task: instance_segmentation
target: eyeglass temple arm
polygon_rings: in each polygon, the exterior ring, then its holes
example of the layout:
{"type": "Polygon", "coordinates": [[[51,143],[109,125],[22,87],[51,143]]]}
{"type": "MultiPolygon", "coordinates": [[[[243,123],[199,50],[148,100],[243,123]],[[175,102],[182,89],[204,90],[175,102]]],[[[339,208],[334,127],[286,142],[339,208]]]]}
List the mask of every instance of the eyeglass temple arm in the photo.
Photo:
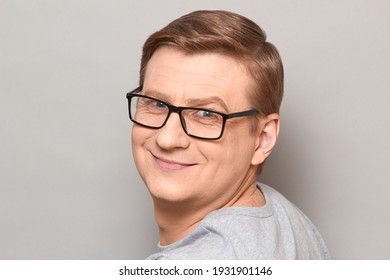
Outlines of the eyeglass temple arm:
{"type": "Polygon", "coordinates": [[[235,118],[240,117],[248,116],[253,115],[258,113],[260,112],[256,109],[254,109],[250,110],[236,113],[229,114],[227,115],[227,119],[235,118]]]}

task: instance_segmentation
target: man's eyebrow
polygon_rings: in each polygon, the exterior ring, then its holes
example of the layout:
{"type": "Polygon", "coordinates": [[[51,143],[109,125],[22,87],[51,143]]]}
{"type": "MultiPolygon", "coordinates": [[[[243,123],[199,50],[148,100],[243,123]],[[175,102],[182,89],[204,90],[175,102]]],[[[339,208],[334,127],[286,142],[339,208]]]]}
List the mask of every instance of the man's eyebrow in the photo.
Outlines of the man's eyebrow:
{"type": "Polygon", "coordinates": [[[144,95],[152,97],[159,99],[164,99],[161,101],[169,101],[165,99],[169,99],[169,96],[170,95],[167,95],[155,90],[149,90],[143,91],[142,89],[142,95],[144,95]]]}
{"type": "MultiPolygon", "coordinates": [[[[211,96],[203,98],[191,98],[187,100],[185,100],[185,106],[192,107],[199,107],[206,106],[210,107],[210,105],[214,105],[223,109],[227,112],[229,111],[227,106],[223,99],[218,96],[214,95],[216,96],[211,96]]],[[[145,95],[159,99],[162,101],[167,102],[173,105],[178,105],[176,104],[172,104],[172,99],[171,99],[169,94],[165,94],[159,91],[155,90],[146,90],[141,94],[145,95]]],[[[214,109],[218,110],[218,108],[207,108],[211,110],[214,109]]]]}
{"type": "Polygon", "coordinates": [[[141,94],[147,96],[155,98],[160,100],[164,102],[166,102],[172,104],[172,99],[171,99],[169,94],[165,94],[159,91],[155,90],[145,90],[147,91],[142,91],[141,94]]]}
{"type": "MultiPolygon", "coordinates": [[[[208,106],[213,105],[218,105],[216,106],[221,107],[227,112],[229,111],[227,106],[226,104],[220,97],[216,96],[209,96],[211,97],[202,98],[198,98],[190,99],[186,100],[186,104],[187,106],[196,107],[208,106]]],[[[212,109],[218,109],[216,108],[209,108],[212,109]]]]}

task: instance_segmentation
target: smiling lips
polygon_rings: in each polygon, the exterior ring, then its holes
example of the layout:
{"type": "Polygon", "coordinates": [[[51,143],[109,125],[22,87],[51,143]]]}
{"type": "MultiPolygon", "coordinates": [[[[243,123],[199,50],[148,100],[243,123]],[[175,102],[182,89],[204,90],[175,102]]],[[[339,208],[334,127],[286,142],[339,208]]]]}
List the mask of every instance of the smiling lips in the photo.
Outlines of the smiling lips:
{"type": "Polygon", "coordinates": [[[166,159],[161,158],[154,155],[153,156],[157,165],[163,169],[170,170],[179,170],[192,166],[196,165],[194,164],[190,164],[178,162],[166,159]]]}

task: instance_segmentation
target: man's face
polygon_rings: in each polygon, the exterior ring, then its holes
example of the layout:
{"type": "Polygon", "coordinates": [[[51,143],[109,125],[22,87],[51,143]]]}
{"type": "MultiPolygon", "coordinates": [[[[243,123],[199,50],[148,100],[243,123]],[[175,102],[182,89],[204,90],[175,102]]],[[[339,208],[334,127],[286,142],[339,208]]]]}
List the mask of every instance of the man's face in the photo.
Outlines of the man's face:
{"type": "MultiPolygon", "coordinates": [[[[247,184],[249,180],[254,182],[256,166],[250,165],[259,137],[255,134],[251,133],[252,117],[245,117],[228,120],[222,138],[218,140],[204,140],[191,137],[184,132],[177,113],[172,113],[164,127],[160,129],[151,129],[134,124],[132,132],[132,145],[135,162],[139,172],[150,192],[155,202],[183,203],[194,208],[205,207],[211,207],[215,209],[222,207],[232,200],[241,186],[247,184]]],[[[248,92],[251,84],[251,80],[243,66],[231,58],[217,54],[204,54],[188,55],[173,48],[161,47],[154,53],[147,66],[142,94],[153,97],[176,106],[198,107],[228,113],[232,113],[252,109],[249,99],[248,92]]]]}

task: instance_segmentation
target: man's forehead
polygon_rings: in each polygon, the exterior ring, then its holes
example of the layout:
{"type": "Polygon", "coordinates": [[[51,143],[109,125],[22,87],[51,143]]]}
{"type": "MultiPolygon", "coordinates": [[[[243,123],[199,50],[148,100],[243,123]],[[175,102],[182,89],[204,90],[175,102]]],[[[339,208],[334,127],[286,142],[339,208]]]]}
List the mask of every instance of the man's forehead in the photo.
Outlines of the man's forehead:
{"type": "MultiPolygon", "coordinates": [[[[193,65],[197,65],[206,62],[208,66],[206,70],[218,70],[212,65],[215,64],[221,65],[228,67],[228,69],[241,71],[246,73],[250,77],[243,62],[235,57],[231,55],[218,52],[209,51],[199,52],[195,52],[191,53],[183,51],[175,47],[167,46],[163,46],[156,49],[146,66],[147,70],[150,66],[150,64],[156,65],[156,59],[158,64],[168,66],[186,68],[184,67],[189,66],[186,72],[190,74],[207,75],[208,71],[199,72],[193,70],[193,65]],[[174,63],[179,59],[182,63],[180,64],[174,63]]],[[[220,78],[224,79],[226,76],[226,68],[218,67],[222,70],[221,73],[222,74],[220,78]]],[[[216,71],[213,73],[217,73],[216,71]]]]}
{"type": "Polygon", "coordinates": [[[207,102],[221,103],[225,107],[233,107],[225,105],[234,101],[237,97],[247,99],[247,94],[252,83],[252,79],[248,74],[244,66],[236,60],[226,56],[215,53],[187,54],[174,48],[161,47],[157,50],[148,63],[145,74],[144,85],[144,95],[146,92],[157,98],[162,97],[167,98],[166,102],[172,102],[176,95],[180,95],[187,100],[185,106],[198,105],[207,102]]]}

